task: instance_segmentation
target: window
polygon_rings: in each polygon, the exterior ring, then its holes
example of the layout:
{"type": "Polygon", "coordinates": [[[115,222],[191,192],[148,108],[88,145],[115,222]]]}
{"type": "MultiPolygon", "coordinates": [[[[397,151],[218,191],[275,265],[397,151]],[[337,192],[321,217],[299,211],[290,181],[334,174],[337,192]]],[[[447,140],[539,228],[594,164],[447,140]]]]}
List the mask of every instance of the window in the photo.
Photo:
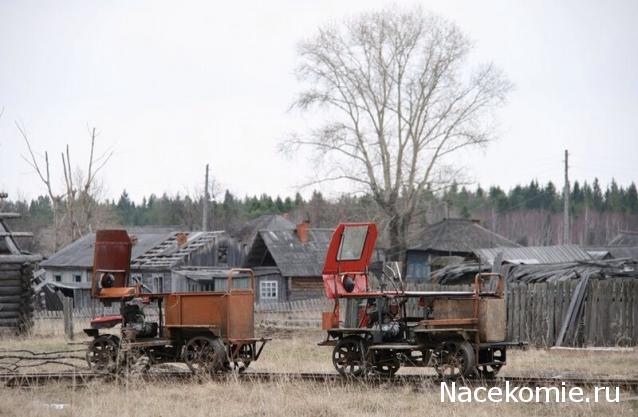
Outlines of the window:
{"type": "Polygon", "coordinates": [[[83,276],[75,274],[77,275],[74,275],[74,281],[77,283],[81,283],[82,281],[82,277],[83,276]]]}
{"type": "Polygon", "coordinates": [[[361,258],[361,255],[367,234],[368,230],[368,225],[362,226],[349,226],[344,228],[341,238],[341,242],[337,258],[338,261],[357,260],[361,258]]]}
{"type": "Polygon", "coordinates": [[[55,275],[54,278],[55,282],[61,282],[62,280],[62,276],[60,275],[55,275]]]}
{"type": "Polygon", "coordinates": [[[217,265],[227,264],[228,256],[228,243],[226,242],[220,242],[220,244],[218,248],[217,249],[217,265]]]}
{"type": "Polygon", "coordinates": [[[163,286],[163,276],[154,276],[153,279],[153,291],[156,293],[161,293],[164,291],[163,286]]]}
{"type": "Polygon", "coordinates": [[[276,300],[278,297],[278,281],[260,281],[260,300],[276,300]]]}

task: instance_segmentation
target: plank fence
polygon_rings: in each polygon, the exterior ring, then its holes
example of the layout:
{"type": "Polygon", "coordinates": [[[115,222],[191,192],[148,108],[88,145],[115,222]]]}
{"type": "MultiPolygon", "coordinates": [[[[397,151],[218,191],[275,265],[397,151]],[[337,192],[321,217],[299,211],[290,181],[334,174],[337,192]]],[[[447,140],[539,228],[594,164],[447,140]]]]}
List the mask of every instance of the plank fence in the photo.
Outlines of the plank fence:
{"type": "MultiPolygon", "coordinates": [[[[589,280],[580,312],[577,316],[574,334],[567,346],[609,346],[638,345],[638,279],[589,280]]],[[[567,315],[571,300],[579,280],[538,283],[508,283],[506,292],[507,312],[507,333],[509,341],[526,342],[533,346],[542,347],[554,346],[562,325],[567,315]]],[[[430,291],[463,291],[473,289],[468,285],[455,285],[420,284],[410,285],[410,289],[430,291]]]]}
{"type": "MultiPolygon", "coordinates": [[[[638,344],[638,279],[610,279],[606,280],[589,280],[581,308],[576,318],[576,324],[573,335],[565,345],[580,346],[626,346],[638,344]]],[[[528,284],[522,283],[509,283],[506,293],[507,311],[507,330],[508,340],[526,342],[534,346],[543,347],[554,346],[579,280],[561,282],[528,284]]],[[[285,302],[255,304],[255,326],[305,328],[319,328],[321,324],[321,312],[331,310],[333,306],[332,300],[322,298],[285,302]]],[[[63,311],[36,311],[34,315],[34,334],[64,334],[63,311]]],[[[74,309],[72,315],[76,332],[89,325],[90,318],[98,314],[118,314],[119,307],[74,309]]],[[[468,285],[411,284],[408,289],[430,291],[469,291],[473,288],[468,285]]],[[[407,307],[409,314],[419,313],[418,300],[413,299],[407,307]]],[[[147,308],[145,312],[149,319],[157,318],[157,313],[147,308]]]]}

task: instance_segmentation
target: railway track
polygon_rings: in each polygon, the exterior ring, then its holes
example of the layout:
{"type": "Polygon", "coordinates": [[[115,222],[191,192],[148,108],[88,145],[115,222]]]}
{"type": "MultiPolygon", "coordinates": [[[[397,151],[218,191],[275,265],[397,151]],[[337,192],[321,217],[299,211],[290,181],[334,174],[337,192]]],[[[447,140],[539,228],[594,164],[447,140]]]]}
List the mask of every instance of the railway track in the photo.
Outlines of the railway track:
{"type": "MultiPolygon", "coordinates": [[[[101,381],[107,383],[124,383],[134,378],[141,378],[148,381],[169,381],[200,382],[205,380],[259,382],[274,382],[297,381],[337,384],[378,384],[411,385],[417,387],[437,387],[440,380],[432,376],[416,375],[399,375],[392,377],[382,377],[378,376],[354,379],[346,378],[334,373],[290,373],[268,372],[249,372],[238,374],[222,374],[209,378],[204,378],[195,376],[189,372],[183,371],[154,372],[135,375],[111,375],[82,371],[74,372],[22,373],[0,373],[0,387],[37,387],[52,383],[59,383],[69,386],[80,387],[85,386],[92,381],[101,381]]],[[[505,384],[506,381],[513,385],[520,386],[559,386],[563,383],[567,386],[601,386],[618,387],[624,390],[638,391],[638,378],[618,378],[596,377],[591,378],[577,377],[545,377],[523,376],[496,377],[488,380],[472,379],[461,381],[461,383],[470,386],[487,385],[492,386],[505,384]]]]}

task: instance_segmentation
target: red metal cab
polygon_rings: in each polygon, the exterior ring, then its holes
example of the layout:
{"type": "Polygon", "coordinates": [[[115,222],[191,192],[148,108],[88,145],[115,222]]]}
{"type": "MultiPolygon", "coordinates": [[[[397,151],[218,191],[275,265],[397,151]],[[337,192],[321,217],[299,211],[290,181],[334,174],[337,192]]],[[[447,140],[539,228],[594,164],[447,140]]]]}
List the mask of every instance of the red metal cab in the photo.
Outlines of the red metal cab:
{"type": "Polygon", "coordinates": [[[337,296],[341,295],[365,292],[368,286],[366,271],[373,251],[377,236],[377,229],[375,223],[364,222],[362,223],[342,223],[338,225],[333,234],[327,252],[324,267],[322,272],[325,292],[328,298],[333,299],[337,296]]]}

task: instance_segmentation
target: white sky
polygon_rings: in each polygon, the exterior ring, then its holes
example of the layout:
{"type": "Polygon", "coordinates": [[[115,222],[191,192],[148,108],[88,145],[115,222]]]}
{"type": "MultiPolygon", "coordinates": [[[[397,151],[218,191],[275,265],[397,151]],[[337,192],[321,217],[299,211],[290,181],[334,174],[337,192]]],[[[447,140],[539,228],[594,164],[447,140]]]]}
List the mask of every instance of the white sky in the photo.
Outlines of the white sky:
{"type": "Polygon", "coordinates": [[[624,186],[638,179],[638,1],[432,1],[391,3],[382,1],[242,1],[234,2],[86,1],[0,1],[0,108],[6,108],[0,122],[0,187],[14,198],[35,196],[45,191],[21,156],[28,152],[13,122],[18,120],[26,129],[35,149],[52,154],[56,179],[61,183],[60,153],[68,142],[75,162],[85,160],[89,149],[87,125],[99,127],[99,147],[116,151],[102,175],[107,198],[117,198],[125,187],[136,201],[149,194],[196,192],[201,189],[204,166],[208,161],[218,182],[238,195],[267,193],[291,196],[312,173],[304,159],[289,160],[277,153],[277,143],[293,130],[302,131],[309,121],[287,111],[300,86],[293,74],[297,41],[312,36],[319,24],[354,13],[393,4],[418,5],[455,21],[477,45],[471,59],[477,62],[494,61],[517,87],[500,113],[501,137],[486,150],[463,155],[458,162],[467,165],[469,175],[483,186],[497,184],[506,188],[535,179],[562,184],[563,149],[571,150],[571,179],[591,180],[597,175],[605,184],[612,176],[624,186]]]}

